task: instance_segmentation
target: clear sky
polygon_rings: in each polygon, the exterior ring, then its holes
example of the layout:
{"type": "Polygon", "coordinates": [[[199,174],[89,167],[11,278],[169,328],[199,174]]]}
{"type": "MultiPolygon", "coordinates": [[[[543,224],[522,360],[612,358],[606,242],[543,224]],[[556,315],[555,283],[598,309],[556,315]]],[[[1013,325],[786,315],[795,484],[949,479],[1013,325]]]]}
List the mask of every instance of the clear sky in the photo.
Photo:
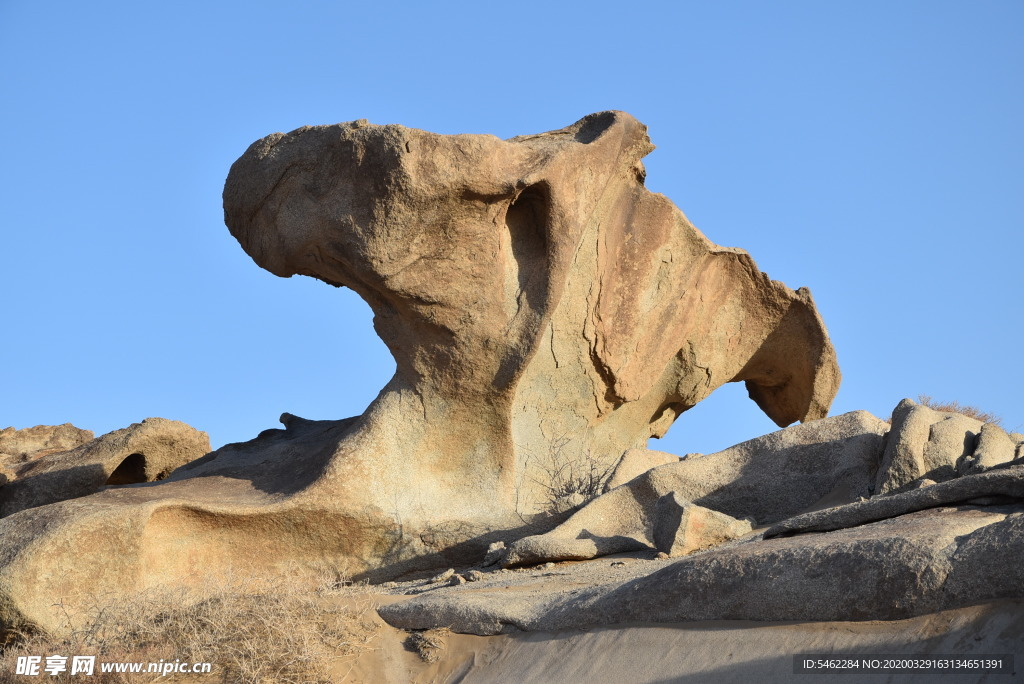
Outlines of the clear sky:
{"type": "MultiPolygon", "coordinates": [[[[1000,413],[1009,429],[1024,430],[1024,231],[1024,4],[1018,0],[635,2],[171,2],[0,0],[0,125],[6,136],[0,161],[0,427],[72,422],[101,434],[153,415],[182,420],[209,432],[215,445],[252,438],[286,411],[309,418],[340,418],[361,413],[394,371],[390,355],[371,329],[369,308],[352,293],[305,278],[278,279],[250,261],[222,224],[221,192],[228,167],[253,141],[272,132],[362,118],[447,133],[491,133],[504,137],[564,127],[591,111],[624,109],[646,123],[658,149],[647,158],[648,187],[671,198],[712,241],[747,249],[771,278],[812,289],[836,347],[845,379],[832,412],[865,409],[885,418],[901,398],[925,393],[1000,413]]],[[[738,385],[728,385],[681,418],[655,449],[710,452],[774,429],[738,385]]]]}

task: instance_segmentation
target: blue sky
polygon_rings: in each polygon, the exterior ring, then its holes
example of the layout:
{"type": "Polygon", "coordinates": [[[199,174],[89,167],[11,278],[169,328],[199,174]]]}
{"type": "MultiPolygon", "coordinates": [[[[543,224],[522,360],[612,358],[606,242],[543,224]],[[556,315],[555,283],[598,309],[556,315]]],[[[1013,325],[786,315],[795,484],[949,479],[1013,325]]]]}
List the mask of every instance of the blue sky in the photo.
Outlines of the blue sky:
{"type": "MultiPolygon", "coordinates": [[[[153,415],[182,420],[209,432],[215,445],[252,438],[285,411],[311,418],[339,418],[360,413],[394,372],[389,354],[371,330],[369,309],[354,294],[305,278],[279,279],[255,266],[223,226],[220,195],[228,168],[252,141],[272,132],[362,118],[447,133],[492,133],[502,137],[560,128],[593,111],[621,108],[645,122],[658,149],[647,158],[648,188],[668,195],[715,243],[746,248],[772,278],[812,289],[836,346],[845,379],[832,412],[866,409],[884,417],[901,398],[923,393],[976,405],[1003,416],[1006,427],[1024,431],[1024,304],[1024,132],[1024,4],[1018,1],[546,3],[246,2],[60,2],[0,0],[0,125],[6,134],[0,165],[0,312],[0,427],[72,422],[101,434],[153,415]]],[[[735,384],[685,414],[655,449],[710,452],[775,428],[735,384]]]]}

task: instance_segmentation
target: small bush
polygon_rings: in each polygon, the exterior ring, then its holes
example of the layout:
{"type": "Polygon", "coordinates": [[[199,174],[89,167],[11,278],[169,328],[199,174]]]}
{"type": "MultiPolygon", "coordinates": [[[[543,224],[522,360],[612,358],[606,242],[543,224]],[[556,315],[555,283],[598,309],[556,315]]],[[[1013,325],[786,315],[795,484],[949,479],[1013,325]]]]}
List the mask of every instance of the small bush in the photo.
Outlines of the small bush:
{"type": "Polygon", "coordinates": [[[601,462],[588,450],[578,454],[570,454],[567,448],[572,440],[568,436],[563,436],[550,442],[547,453],[528,453],[524,463],[524,477],[534,485],[531,500],[520,501],[521,490],[525,489],[525,482],[521,482],[517,489],[517,508],[538,511],[543,516],[562,514],[587,503],[601,494],[605,485],[613,473],[617,461],[601,462]]]}
{"type": "Polygon", "coordinates": [[[405,642],[405,647],[409,650],[416,653],[425,663],[433,663],[439,660],[447,644],[447,640],[451,633],[449,628],[443,627],[424,631],[412,632],[405,642]]]}
{"type": "Polygon", "coordinates": [[[94,676],[43,675],[47,681],[72,684],[86,680],[106,684],[197,681],[253,684],[330,682],[332,671],[368,648],[377,631],[367,615],[375,608],[366,587],[342,586],[333,581],[313,591],[285,578],[271,580],[249,578],[211,583],[199,595],[193,590],[151,590],[133,598],[96,597],[86,609],[66,614],[64,635],[22,634],[0,654],[0,682],[37,682],[41,678],[15,675],[17,656],[47,655],[96,655],[94,676]],[[212,662],[210,675],[100,673],[100,662],[160,662],[212,662]]]}

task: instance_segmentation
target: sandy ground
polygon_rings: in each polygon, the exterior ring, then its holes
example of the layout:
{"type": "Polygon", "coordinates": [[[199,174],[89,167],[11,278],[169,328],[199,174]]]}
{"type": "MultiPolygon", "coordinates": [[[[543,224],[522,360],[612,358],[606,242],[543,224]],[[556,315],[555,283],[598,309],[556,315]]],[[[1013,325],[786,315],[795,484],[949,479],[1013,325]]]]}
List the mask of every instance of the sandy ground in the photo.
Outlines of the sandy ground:
{"type": "MultiPolygon", "coordinates": [[[[672,624],[632,624],[577,632],[547,633],[518,633],[489,637],[454,634],[445,635],[437,662],[427,663],[405,645],[409,634],[380,623],[380,632],[373,649],[338,673],[340,681],[358,682],[463,683],[515,682],[573,684],[627,683],[782,682],[939,682],[947,684],[1024,681],[1024,602],[1010,601],[963,608],[900,621],[808,623],[760,623],[731,621],[672,624]],[[828,654],[846,656],[877,654],[972,656],[1014,654],[1016,674],[794,674],[794,656],[802,654],[828,654]]],[[[381,602],[408,600],[403,596],[383,596],[381,602]]]]}

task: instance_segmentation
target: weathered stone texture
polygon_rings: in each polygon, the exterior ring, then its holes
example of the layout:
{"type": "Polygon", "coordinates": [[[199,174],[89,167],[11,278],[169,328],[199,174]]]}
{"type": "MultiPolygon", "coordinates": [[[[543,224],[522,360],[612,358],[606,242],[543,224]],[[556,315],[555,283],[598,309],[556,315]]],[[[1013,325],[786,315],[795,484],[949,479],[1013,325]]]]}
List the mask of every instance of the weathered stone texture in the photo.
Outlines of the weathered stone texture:
{"type": "MultiPolygon", "coordinates": [[[[83,443],[70,450],[54,451],[48,446],[44,455],[34,454],[31,459],[15,468],[10,482],[0,489],[0,518],[25,509],[92,494],[106,487],[157,481],[165,478],[177,468],[208,453],[210,446],[208,435],[183,423],[159,418],[148,418],[127,428],[121,429],[83,443]]],[[[78,441],[76,434],[75,439],[65,440],[61,444],[78,441]]],[[[91,436],[92,432],[80,431],[91,436]]]]}

